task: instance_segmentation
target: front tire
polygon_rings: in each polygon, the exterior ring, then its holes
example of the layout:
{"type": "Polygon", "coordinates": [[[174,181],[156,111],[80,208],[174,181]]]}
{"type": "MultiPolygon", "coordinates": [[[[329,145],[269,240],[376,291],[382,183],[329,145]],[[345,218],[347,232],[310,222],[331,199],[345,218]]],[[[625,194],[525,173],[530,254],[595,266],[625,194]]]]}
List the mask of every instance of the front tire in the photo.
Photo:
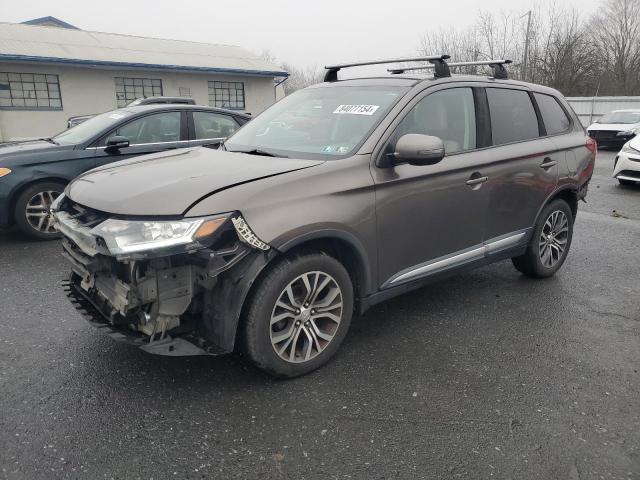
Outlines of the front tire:
{"type": "Polygon", "coordinates": [[[56,198],[64,191],[65,185],[59,182],[40,182],[29,186],[19,195],[16,201],[14,212],[15,223],[22,232],[31,237],[42,240],[51,240],[59,237],[58,231],[54,228],[53,219],[51,213],[51,205],[56,198]]]}
{"type": "Polygon", "coordinates": [[[511,258],[516,269],[525,275],[536,278],[544,278],[554,275],[562,266],[568,254],[572,239],[574,218],[570,207],[563,199],[557,199],[548,204],[541,212],[530,242],[524,254],[518,257],[511,258]]]}
{"type": "Polygon", "coordinates": [[[249,301],[244,320],[244,340],[246,352],[254,364],[271,375],[281,378],[292,378],[306,374],[321,367],[336,353],[347,333],[353,312],[353,286],[349,275],[340,262],[324,253],[305,253],[281,260],[261,279],[249,301]]]}

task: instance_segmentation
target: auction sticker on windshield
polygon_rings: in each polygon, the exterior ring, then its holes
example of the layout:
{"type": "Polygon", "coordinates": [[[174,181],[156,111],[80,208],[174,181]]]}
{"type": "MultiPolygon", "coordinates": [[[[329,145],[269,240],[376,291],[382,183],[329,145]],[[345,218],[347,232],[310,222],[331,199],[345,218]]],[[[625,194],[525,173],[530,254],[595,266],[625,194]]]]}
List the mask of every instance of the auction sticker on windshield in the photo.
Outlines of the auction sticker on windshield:
{"type": "Polygon", "coordinates": [[[379,105],[339,105],[333,113],[336,114],[344,114],[367,115],[373,115],[379,107],[379,105]]]}

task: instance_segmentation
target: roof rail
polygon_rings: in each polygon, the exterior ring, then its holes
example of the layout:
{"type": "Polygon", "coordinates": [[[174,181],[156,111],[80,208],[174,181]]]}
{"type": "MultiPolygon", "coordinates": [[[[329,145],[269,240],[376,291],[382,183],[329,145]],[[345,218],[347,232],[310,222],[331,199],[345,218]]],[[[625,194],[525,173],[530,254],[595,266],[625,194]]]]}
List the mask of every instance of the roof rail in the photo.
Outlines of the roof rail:
{"type": "Polygon", "coordinates": [[[341,64],[329,66],[325,66],[326,71],[324,79],[325,82],[333,82],[337,81],[337,74],[341,69],[346,68],[371,65],[376,65],[392,63],[413,62],[423,61],[431,63],[435,69],[435,75],[437,78],[450,76],[448,65],[445,61],[451,57],[448,55],[440,55],[436,56],[430,56],[407,58],[386,59],[346,64],[341,64]]]}
{"type": "MultiPolygon", "coordinates": [[[[493,77],[497,79],[508,79],[508,73],[504,65],[511,64],[513,60],[508,60],[503,60],[472,61],[466,62],[455,62],[447,63],[448,67],[476,66],[481,65],[489,65],[493,70],[493,77]]],[[[411,67],[387,69],[387,71],[393,74],[401,74],[410,71],[422,70],[433,67],[430,65],[424,65],[422,66],[415,66],[411,67]]]]}

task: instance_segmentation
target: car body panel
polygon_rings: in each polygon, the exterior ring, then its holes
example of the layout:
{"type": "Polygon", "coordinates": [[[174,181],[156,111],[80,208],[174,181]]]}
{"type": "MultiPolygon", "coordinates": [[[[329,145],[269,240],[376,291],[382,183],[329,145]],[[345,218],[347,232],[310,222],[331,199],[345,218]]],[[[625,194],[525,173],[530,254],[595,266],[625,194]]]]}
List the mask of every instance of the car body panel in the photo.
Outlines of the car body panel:
{"type": "MultiPolygon", "coordinates": [[[[318,165],[323,162],[316,161],[266,157],[214,150],[203,147],[196,147],[146,155],[104,166],[88,172],[75,179],[68,187],[67,194],[77,203],[96,210],[122,215],[145,216],[181,216],[195,203],[217,191],[229,188],[237,184],[252,182],[258,179],[318,165]]],[[[221,213],[229,210],[210,210],[204,214],[221,213]]],[[[238,204],[236,210],[243,206],[238,204]]]]}

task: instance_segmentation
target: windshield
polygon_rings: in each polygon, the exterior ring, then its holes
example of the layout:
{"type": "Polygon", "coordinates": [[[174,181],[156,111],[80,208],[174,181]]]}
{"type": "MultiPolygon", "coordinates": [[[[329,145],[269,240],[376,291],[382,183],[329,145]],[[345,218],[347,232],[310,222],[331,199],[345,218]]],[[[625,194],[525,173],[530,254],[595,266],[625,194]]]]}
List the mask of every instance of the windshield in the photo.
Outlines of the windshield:
{"type": "Polygon", "coordinates": [[[123,110],[115,110],[95,116],[73,127],[68,129],[53,137],[53,140],[62,145],[75,145],[87,142],[112,126],[118,123],[124,118],[131,115],[131,112],[123,110]]]}
{"type": "Polygon", "coordinates": [[[603,124],[631,124],[640,123],[640,111],[636,112],[622,112],[612,112],[603,116],[596,122],[603,124]]]}
{"type": "Polygon", "coordinates": [[[352,154],[395,103],[409,90],[405,87],[379,86],[372,87],[333,86],[301,90],[287,97],[267,110],[242,128],[225,142],[225,148],[230,151],[260,151],[278,155],[309,159],[327,159],[343,157],[352,154]]]}

